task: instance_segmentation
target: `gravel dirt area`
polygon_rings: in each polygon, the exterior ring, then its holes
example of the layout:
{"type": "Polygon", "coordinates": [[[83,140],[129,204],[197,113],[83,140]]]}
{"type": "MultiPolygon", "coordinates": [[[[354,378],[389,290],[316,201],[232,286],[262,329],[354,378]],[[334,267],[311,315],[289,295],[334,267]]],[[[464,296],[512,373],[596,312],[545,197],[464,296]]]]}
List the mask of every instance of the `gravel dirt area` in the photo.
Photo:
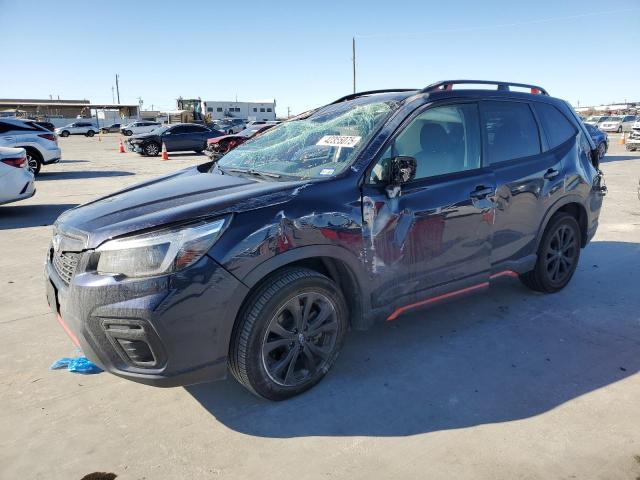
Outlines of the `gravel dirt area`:
{"type": "Polygon", "coordinates": [[[169,162],[118,151],[118,134],[89,138],[79,136],[60,139],[63,162],[43,167],[33,199],[0,207],[0,426],[0,479],[79,479],[92,472],[112,472],[122,479],[222,478],[227,479],[271,478],[290,479],[324,478],[535,479],[640,479],[640,202],[638,195],[640,152],[627,153],[614,134],[602,168],[609,188],[596,237],[583,252],[575,277],[566,289],[554,295],[533,294],[516,280],[504,279],[486,292],[409,314],[366,332],[351,332],[338,362],[323,382],[305,395],[280,403],[265,402],[248,394],[233,380],[184,388],[160,389],[136,384],[105,373],[89,376],[48,370],[53,361],[77,352],[47,306],[42,271],[53,221],[64,210],[130,184],[208,160],[205,155],[171,154],[169,162]]]}

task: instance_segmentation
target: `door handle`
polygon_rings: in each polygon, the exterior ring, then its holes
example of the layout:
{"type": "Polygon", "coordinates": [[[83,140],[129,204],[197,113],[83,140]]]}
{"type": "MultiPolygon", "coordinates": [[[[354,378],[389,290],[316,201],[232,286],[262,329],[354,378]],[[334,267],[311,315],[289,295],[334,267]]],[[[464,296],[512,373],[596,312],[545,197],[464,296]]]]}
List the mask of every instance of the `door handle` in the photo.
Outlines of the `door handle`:
{"type": "Polygon", "coordinates": [[[490,187],[486,187],[482,185],[478,186],[477,186],[475,190],[470,193],[470,197],[474,199],[482,199],[490,195],[494,195],[494,189],[490,187]]]}
{"type": "Polygon", "coordinates": [[[550,180],[558,176],[560,172],[557,170],[551,168],[547,170],[543,177],[544,177],[544,179],[550,180]]]}

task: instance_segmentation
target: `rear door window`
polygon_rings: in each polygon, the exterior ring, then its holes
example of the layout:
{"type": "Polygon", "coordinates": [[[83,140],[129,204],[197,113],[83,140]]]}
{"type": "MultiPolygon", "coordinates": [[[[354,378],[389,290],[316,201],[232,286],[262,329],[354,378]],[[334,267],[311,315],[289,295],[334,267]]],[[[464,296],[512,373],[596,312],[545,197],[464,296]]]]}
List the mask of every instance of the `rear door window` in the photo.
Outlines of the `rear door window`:
{"type": "Polygon", "coordinates": [[[494,164],[539,154],[541,149],[538,127],[528,103],[511,101],[486,101],[481,103],[481,123],[488,163],[494,164]]]}
{"type": "Polygon", "coordinates": [[[550,149],[557,147],[571,138],[575,137],[577,130],[571,122],[554,106],[544,103],[536,103],[535,108],[543,128],[547,137],[550,149]]]}

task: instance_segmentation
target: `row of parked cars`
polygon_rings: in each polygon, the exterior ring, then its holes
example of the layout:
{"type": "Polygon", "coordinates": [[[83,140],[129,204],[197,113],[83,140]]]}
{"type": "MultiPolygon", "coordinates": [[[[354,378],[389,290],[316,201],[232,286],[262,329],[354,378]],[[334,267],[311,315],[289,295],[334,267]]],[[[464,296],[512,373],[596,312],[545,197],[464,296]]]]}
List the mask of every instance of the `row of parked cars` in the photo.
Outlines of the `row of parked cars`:
{"type": "Polygon", "coordinates": [[[619,115],[610,116],[598,115],[596,116],[591,116],[584,120],[584,123],[590,125],[597,127],[601,130],[607,132],[615,132],[617,133],[628,132],[635,128],[640,127],[640,116],[632,115],[619,115]]]}
{"type": "Polygon", "coordinates": [[[236,133],[225,134],[225,131],[216,129],[214,124],[207,126],[199,124],[187,123],[172,124],[160,126],[146,133],[133,134],[126,142],[128,150],[148,156],[155,156],[160,153],[163,144],[168,152],[185,151],[192,151],[200,153],[206,150],[210,156],[218,157],[263,131],[274,126],[279,122],[257,122],[248,124],[244,129],[236,133]]]}

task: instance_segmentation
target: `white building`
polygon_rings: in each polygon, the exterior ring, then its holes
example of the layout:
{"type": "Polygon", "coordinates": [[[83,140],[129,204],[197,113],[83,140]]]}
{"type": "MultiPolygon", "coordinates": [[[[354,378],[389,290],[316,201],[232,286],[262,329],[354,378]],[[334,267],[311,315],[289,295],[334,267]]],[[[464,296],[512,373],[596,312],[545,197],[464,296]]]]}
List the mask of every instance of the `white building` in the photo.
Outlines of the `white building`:
{"type": "Polygon", "coordinates": [[[203,101],[203,113],[210,114],[213,120],[220,120],[226,118],[237,118],[249,120],[276,120],[276,115],[275,110],[276,104],[275,100],[271,101],[245,102],[221,101],[203,101]]]}

